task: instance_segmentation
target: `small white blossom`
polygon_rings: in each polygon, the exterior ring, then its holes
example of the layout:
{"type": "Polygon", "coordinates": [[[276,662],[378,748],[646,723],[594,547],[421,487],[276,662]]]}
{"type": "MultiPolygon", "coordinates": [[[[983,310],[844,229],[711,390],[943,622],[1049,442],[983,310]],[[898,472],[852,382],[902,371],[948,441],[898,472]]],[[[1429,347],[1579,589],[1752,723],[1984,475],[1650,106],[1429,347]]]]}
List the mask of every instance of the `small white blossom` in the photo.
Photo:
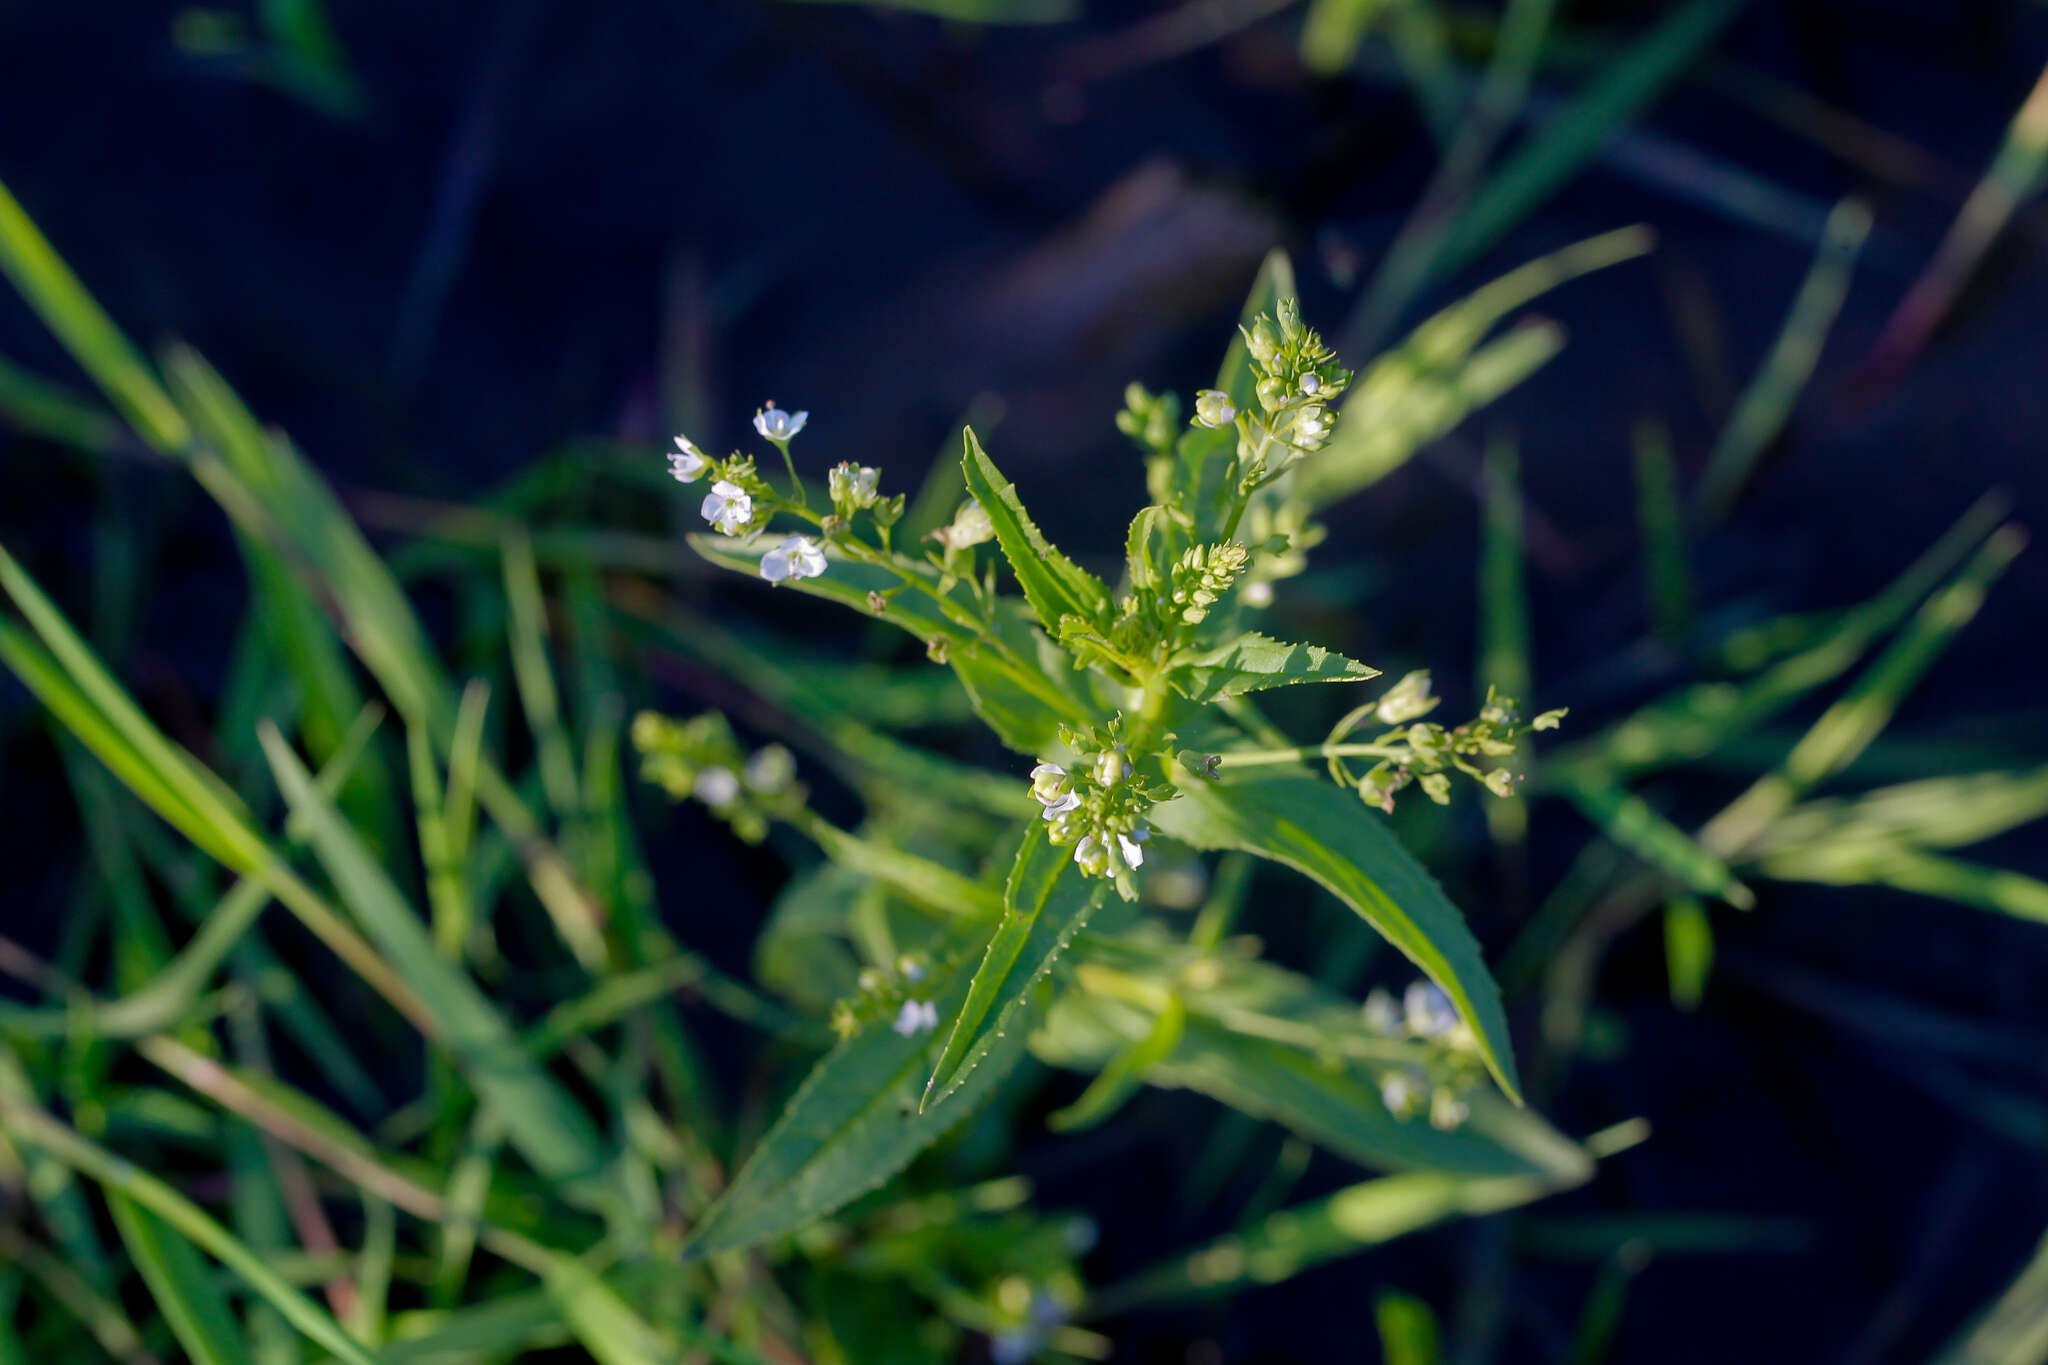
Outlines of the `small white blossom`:
{"type": "Polygon", "coordinates": [[[778,793],[786,788],[795,776],[795,762],[789,750],[780,744],[769,744],[751,756],[744,770],[744,782],[749,789],[766,794],[778,793]]]}
{"type": "Polygon", "coordinates": [[[700,511],[703,518],[721,532],[730,536],[739,535],[751,524],[753,517],[752,497],[741,487],[727,480],[721,479],[713,485],[712,491],[703,500],[700,511]]]}
{"type": "Polygon", "coordinates": [[[1410,1034],[1422,1038],[1439,1038],[1459,1027],[1461,1017],[1445,992],[1433,983],[1418,980],[1408,987],[1403,999],[1405,1024],[1410,1034]]]}
{"type": "Polygon", "coordinates": [[[1312,406],[1302,410],[1294,421],[1294,434],[1301,442],[1319,442],[1330,433],[1330,424],[1327,414],[1323,408],[1312,406]]]}
{"type": "Polygon", "coordinates": [[[1433,1095],[1430,1110],[1430,1121],[1433,1126],[1442,1131],[1454,1130],[1463,1124],[1469,1116],[1469,1106],[1451,1090],[1440,1088],[1433,1095]]]}
{"type": "Polygon", "coordinates": [[[1042,818],[1047,821],[1056,821],[1063,815],[1078,808],[1082,802],[1077,794],[1070,790],[1051,800],[1043,802],[1042,818]]]}
{"type": "Polygon", "coordinates": [[[936,540],[948,550],[965,549],[985,542],[994,538],[994,530],[991,518],[977,500],[969,498],[956,513],[951,523],[930,533],[928,538],[936,540]]]}
{"type": "Polygon", "coordinates": [[[695,797],[714,809],[721,808],[729,804],[740,794],[740,781],[730,770],[721,766],[702,769],[693,780],[692,792],[695,797]]]}
{"type": "Polygon", "coordinates": [[[1237,411],[1226,393],[1216,390],[1203,390],[1197,394],[1194,420],[1199,425],[1210,428],[1219,428],[1234,421],[1237,411]]]}
{"type": "Polygon", "coordinates": [[[1408,1117],[1420,1103],[1427,1079],[1418,1069],[1410,1068],[1390,1073],[1382,1078],[1380,1091],[1383,1104],[1396,1117],[1408,1117]]]}
{"type": "Polygon", "coordinates": [[[1111,863],[1111,853],[1098,834],[1089,833],[1076,843],[1073,859],[1085,876],[1103,876],[1109,871],[1111,863]]]}
{"type": "Polygon", "coordinates": [[[1246,605],[1256,608],[1263,608],[1271,605],[1274,599],[1274,591],[1271,581],[1257,580],[1244,585],[1240,593],[1240,598],[1246,605]]]}
{"type": "Polygon", "coordinates": [[[710,468],[710,461],[684,436],[679,435],[674,438],[678,449],[668,454],[671,475],[679,482],[688,483],[696,481],[710,468]]]}
{"type": "Polygon", "coordinates": [[[775,549],[764,555],[760,563],[761,576],[771,582],[819,577],[826,572],[826,561],[819,547],[812,541],[802,536],[792,535],[783,540],[775,549]]]}
{"type": "Polygon", "coordinates": [[[904,1037],[909,1037],[934,1030],[937,1026],[936,1006],[933,1002],[906,998],[892,1027],[895,1032],[904,1037]]]}
{"type": "Polygon", "coordinates": [[[1125,862],[1130,868],[1135,869],[1143,865],[1144,859],[1143,844],[1149,839],[1150,829],[1141,823],[1128,834],[1118,833],[1116,839],[1125,862]]]}
{"type": "Polygon", "coordinates": [[[777,408],[771,400],[754,418],[753,424],[758,433],[764,438],[779,445],[787,442],[800,432],[806,424],[808,415],[807,411],[790,412],[777,408]]]}
{"type": "Polygon", "coordinates": [[[1322,382],[1319,375],[1311,372],[1302,375],[1299,382],[1299,386],[1303,394],[1313,396],[1319,393],[1322,387],[1322,382]]]}
{"type": "Polygon", "coordinates": [[[1402,1021],[1400,1010],[1390,993],[1382,988],[1375,987],[1368,995],[1362,1007],[1363,1018],[1367,1027],[1373,1032],[1385,1037],[1395,1037],[1401,1032],[1402,1021]]]}

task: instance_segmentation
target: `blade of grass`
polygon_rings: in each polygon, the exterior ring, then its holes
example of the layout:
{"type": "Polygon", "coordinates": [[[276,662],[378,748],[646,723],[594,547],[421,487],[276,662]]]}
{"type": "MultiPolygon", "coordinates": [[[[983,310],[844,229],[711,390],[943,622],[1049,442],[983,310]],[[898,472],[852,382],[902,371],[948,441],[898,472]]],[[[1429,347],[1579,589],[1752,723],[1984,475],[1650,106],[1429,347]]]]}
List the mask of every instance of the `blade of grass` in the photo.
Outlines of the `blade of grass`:
{"type": "Polygon", "coordinates": [[[0,1127],[20,1141],[32,1144],[111,1191],[121,1194],[162,1220],[171,1229],[220,1262],[282,1314],[304,1337],[350,1365],[377,1365],[376,1358],[352,1340],[329,1315],[282,1279],[269,1265],[194,1204],[165,1183],[93,1143],[33,1105],[0,1090],[0,1127]]]}
{"type": "Polygon", "coordinates": [[[1772,349],[1742,395],[1709,456],[1697,492],[1702,516],[1712,523],[1726,519],[1768,446],[1783,428],[1818,361],[1823,346],[1847,292],[1858,256],[1872,226],[1871,210],[1861,201],[1853,198],[1841,201],[1828,217],[1821,247],[1799,290],[1772,349]]]}
{"type": "Polygon", "coordinates": [[[110,1189],[106,1196],[115,1226],[179,1345],[195,1365],[250,1365],[251,1355],[225,1299],[197,1252],[161,1219],[141,1207],[125,1193],[110,1189]]]}
{"type": "MultiPolygon", "coordinates": [[[[1497,439],[1488,444],[1482,476],[1485,496],[1480,566],[1480,678],[1490,692],[1527,702],[1533,693],[1532,636],[1523,539],[1523,512],[1517,451],[1511,443],[1497,439]]],[[[1520,845],[1526,834],[1528,814],[1523,798],[1514,795],[1485,801],[1482,807],[1495,841],[1506,846],[1520,845]]]]}
{"type": "Polygon", "coordinates": [[[1659,422],[1644,419],[1632,428],[1638,526],[1643,547],[1648,613],[1655,635],[1667,645],[1679,649],[1691,638],[1695,597],[1678,481],[1678,473],[1668,430],[1659,422]]]}

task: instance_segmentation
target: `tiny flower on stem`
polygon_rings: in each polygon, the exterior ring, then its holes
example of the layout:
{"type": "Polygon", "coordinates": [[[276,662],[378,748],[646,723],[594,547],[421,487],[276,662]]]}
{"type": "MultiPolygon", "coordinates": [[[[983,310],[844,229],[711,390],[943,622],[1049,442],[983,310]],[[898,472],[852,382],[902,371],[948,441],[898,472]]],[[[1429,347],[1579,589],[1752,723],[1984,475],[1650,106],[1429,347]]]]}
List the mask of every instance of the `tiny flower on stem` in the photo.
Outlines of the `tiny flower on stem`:
{"type": "Polygon", "coordinates": [[[754,416],[753,424],[758,433],[765,439],[777,445],[785,444],[804,428],[808,417],[807,411],[791,412],[777,408],[772,400],[754,416]]]}
{"type": "Polygon", "coordinates": [[[934,1030],[938,1024],[935,1003],[925,1000],[905,999],[892,1027],[893,1031],[904,1037],[909,1037],[934,1030]]]}
{"type": "Polygon", "coordinates": [[[710,468],[710,462],[687,437],[679,435],[674,438],[677,450],[668,454],[671,475],[679,482],[688,483],[696,481],[710,468]]]}
{"type": "Polygon", "coordinates": [[[1438,1038],[1450,1033],[1459,1026],[1460,1018],[1456,1008],[1442,989],[1432,983],[1417,981],[1408,987],[1403,999],[1405,1023],[1410,1034],[1420,1038],[1438,1038]]]}
{"type": "Polygon", "coordinates": [[[711,808],[716,809],[726,806],[736,799],[740,791],[740,781],[731,770],[721,766],[704,768],[697,774],[692,785],[692,794],[711,808]]]}
{"type": "Polygon", "coordinates": [[[1144,861],[1143,845],[1150,837],[1149,827],[1141,823],[1127,833],[1118,833],[1116,837],[1119,848],[1128,867],[1135,869],[1142,866],[1144,861]]]}
{"type": "Polygon", "coordinates": [[[792,535],[783,540],[776,548],[764,555],[760,563],[760,575],[768,581],[777,583],[790,579],[798,580],[822,576],[826,571],[826,559],[816,543],[801,535],[792,535]]]}
{"type": "Polygon", "coordinates": [[[745,489],[727,480],[721,479],[713,485],[711,492],[704,499],[700,509],[701,515],[719,531],[729,536],[738,536],[752,523],[754,512],[752,499],[745,489]]]}
{"type": "Polygon", "coordinates": [[[831,499],[835,506],[849,512],[874,506],[878,496],[878,482],[880,472],[877,468],[842,462],[828,472],[828,486],[831,499]]]}

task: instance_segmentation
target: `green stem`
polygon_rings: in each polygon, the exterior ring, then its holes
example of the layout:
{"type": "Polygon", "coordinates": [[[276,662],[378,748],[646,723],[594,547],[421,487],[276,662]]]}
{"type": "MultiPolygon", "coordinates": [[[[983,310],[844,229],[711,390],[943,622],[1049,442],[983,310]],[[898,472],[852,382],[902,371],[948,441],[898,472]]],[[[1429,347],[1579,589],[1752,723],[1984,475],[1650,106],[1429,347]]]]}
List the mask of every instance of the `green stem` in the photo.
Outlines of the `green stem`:
{"type": "Polygon", "coordinates": [[[1402,760],[1410,755],[1406,746],[1367,744],[1326,744],[1273,749],[1229,751],[1220,755],[1218,767],[1231,768],[1277,765],[1300,762],[1315,758],[1350,757],[1367,757],[1402,760]]]}
{"type": "Polygon", "coordinates": [[[791,482],[793,498],[796,508],[803,509],[807,508],[807,500],[803,484],[796,471],[786,442],[774,442],[784,461],[791,482]]]}

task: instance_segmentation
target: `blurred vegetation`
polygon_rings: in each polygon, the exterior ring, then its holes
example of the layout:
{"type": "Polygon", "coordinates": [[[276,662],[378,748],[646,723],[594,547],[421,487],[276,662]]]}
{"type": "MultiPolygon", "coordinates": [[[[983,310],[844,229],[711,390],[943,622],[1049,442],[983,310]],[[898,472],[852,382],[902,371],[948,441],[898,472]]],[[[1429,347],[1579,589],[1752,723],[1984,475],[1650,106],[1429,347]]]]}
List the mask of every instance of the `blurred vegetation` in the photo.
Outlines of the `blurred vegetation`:
{"type": "MultiPolygon", "coordinates": [[[[1268,876],[1238,852],[1153,867],[1146,927],[1096,925],[1054,971],[1055,996],[958,1108],[901,1174],[843,1144],[751,1204],[728,1196],[831,1035],[831,1007],[949,912],[985,910],[989,850],[1028,807],[1019,777],[972,765],[973,705],[951,673],[876,639],[853,661],[797,631],[690,605],[706,572],[651,511],[672,488],[652,451],[595,443],[558,453],[465,508],[364,503],[394,542],[380,552],[308,458],[189,346],[136,349],[0,188],[0,269],[93,383],[92,395],[0,360],[0,418],[87,463],[146,457],[164,480],[191,477],[227,518],[248,578],[221,700],[205,734],[174,738],[118,677],[121,630],[68,604],[147,600],[147,554],[110,521],[89,583],[45,586],[0,550],[0,660],[39,705],[26,744],[55,744],[90,854],[61,943],[47,958],[0,938],[0,1189],[0,1362],[72,1357],[83,1340],[117,1360],[498,1362],[565,1348],[604,1362],[953,1360],[1104,1359],[1122,1314],[1260,1287],[1444,1222],[1501,1215],[1500,1255],[1588,1259],[1601,1267],[1560,1359],[1605,1360],[1636,1276],[1652,1256],[1798,1244],[1799,1224],[1697,1212],[1542,1221],[1542,1203],[1654,1135],[1638,1120],[1567,1136],[1537,1117],[1604,1046],[1599,967],[1624,934],[1657,917],[1675,1010],[1712,1000],[1717,925],[1771,911],[1770,882],[1892,889],[2048,923],[2048,885],[1968,851],[2048,815],[2048,757],[1913,740],[1893,721],[2026,544],[1994,491],[1859,603],[1742,621],[1693,576],[1694,542],[1732,514],[1812,373],[1872,224],[1853,199],[1826,214],[1811,269],[1696,480],[1684,478],[1661,426],[1641,424],[1634,448],[1646,632],[1612,666],[1655,660],[1662,693],[1545,747],[1518,796],[1487,807],[1481,848],[1425,807],[1401,832],[1458,889],[1489,859],[1527,878],[1532,807],[1561,802],[1581,816],[1584,844],[1493,964],[1520,1033],[1527,1110],[1477,1107],[1470,1131],[1392,1127],[1360,1060],[1378,1045],[1352,998],[1375,941],[1329,916],[1312,975],[1262,962],[1244,922],[1268,876]],[[644,848],[673,816],[634,794],[627,718],[678,679],[795,753],[858,817],[767,841],[789,879],[772,906],[705,905],[701,888],[656,885],[644,848]],[[1145,1086],[1196,1091],[1220,1103],[1189,1191],[1212,1194],[1255,1159],[1272,1167],[1227,1233],[1111,1284],[1089,1280],[1087,1213],[1039,1206],[1017,1168],[1026,1143],[1108,1122],[1145,1086]],[[686,940],[692,918],[759,920],[751,976],[722,972],[686,940]],[[1376,1173],[1290,1203],[1314,1147],[1376,1173]],[[1732,800],[1696,810],[1699,775],[1739,779],[1732,800]]],[[[1522,310],[1548,291],[1651,249],[1648,233],[1626,227],[1520,266],[1402,332],[1415,303],[1538,209],[1703,54],[1738,4],[1689,0],[1623,43],[1556,33],[1552,3],[1512,0],[1483,24],[1424,0],[1237,6],[1242,23],[1295,23],[1311,70],[1389,59],[1440,132],[1440,167],[1343,329],[1340,352],[1359,368],[1334,441],[1297,481],[1305,515],[1360,495],[1557,355],[1567,338],[1522,310]],[[1584,82],[1560,108],[1533,110],[1531,72],[1581,59],[1584,82]]],[[[2036,90],[1886,338],[1886,371],[1908,366],[2048,165],[2047,96],[2036,90]]],[[[1540,704],[1517,453],[1496,439],[1482,473],[1477,681],[1540,704]]],[[[340,117],[364,100],[315,6],[264,6],[255,38],[213,11],[180,20],[186,49],[221,54],[340,117]]],[[[2048,1359],[2048,1244],[1940,1358],[2007,1365],[2048,1359]]],[[[1438,1308],[1389,1288],[1372,1305],[1384,1359],[1447,1360],[1438,1308]]],[[[1934,1095],[2038,1146],[2048,1128],[2040,1098],[1935,1079],[1934,1095]]],[[[853,1095],[839,1138],[914,1125],[895,1087],[853,1095]]],[[[1055,22],[1060,5],[948,2],[908,7],[969,22],[1055,22]]],[[[921,535],[957,501],[956,464],[942,459],[903,527],[921,535]]],[[[1279,253],[1254,283],[1248,315],[1293,289],[1279,253]]],[[[1328,732],[1336,701],[1288,706],[1288,731],[1328,732]]],[[[1363,587],[1317,582],[1347,612],[1374,608],[1363,587]]]]}

